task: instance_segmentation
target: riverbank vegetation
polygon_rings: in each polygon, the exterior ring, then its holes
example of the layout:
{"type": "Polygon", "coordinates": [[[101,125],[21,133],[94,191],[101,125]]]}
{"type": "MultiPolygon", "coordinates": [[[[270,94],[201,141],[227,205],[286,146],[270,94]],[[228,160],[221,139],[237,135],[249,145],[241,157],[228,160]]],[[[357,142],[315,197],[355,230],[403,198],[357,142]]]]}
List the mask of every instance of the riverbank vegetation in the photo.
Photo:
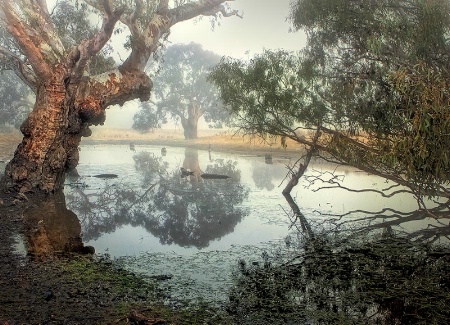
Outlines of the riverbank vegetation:
{"type": "MultiPolygon", "coordinates": [[[[448,2],[442,1],[363,1],[299,0],[293,2],[290,20],[295,28],[305,30],[309,38],[306,47],[298,53],[283,51],[267,51],[248,60],[224,58],[209,77],[221,90],[222,98],[238,119],[236,125],[244,134],[290,139],[302,144],[317,156],[330,161],[355,167],[365,172],[385,178],[409,189],[424,207],[423,197],[449,197],[450,161],[446,150],[450,145],[449,83],[450,47],[447,36],[450,26],[448,2]]],[[[298,180],[302,173],[297,172],[292,174],[298,180]]]]}

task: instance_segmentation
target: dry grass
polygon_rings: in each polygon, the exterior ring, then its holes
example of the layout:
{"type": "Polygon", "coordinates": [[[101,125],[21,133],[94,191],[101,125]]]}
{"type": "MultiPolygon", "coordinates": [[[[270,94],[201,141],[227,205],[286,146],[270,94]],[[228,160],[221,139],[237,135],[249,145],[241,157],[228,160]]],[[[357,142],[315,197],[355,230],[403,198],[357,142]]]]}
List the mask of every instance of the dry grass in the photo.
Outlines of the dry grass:
{"type": "MultiPolygon", "coordinates": [[[[99,127],[95,127],[91,137],[83,138],[82,143],[109,143],[126,144],[130,143],[139,144],[149,144],[165,146],[189,147],[206,150],[210,149],[217,151],[242,152],[250,152],[254,154],[272,154],[276,156],[280,156],[299,157],[301,152],[301,146],[293,141],[287,141],[288,147],[284,149],[279,141],[269,143],[259,138],[244,137],[241,135],[234,135],[231,131],[226,132],[218,130],[199,130],[199,139],[191,140],[184,139],[182,130],[160,130],[150,133],[143,134],[134,130],[126,129],[110,129],[99,127]]],[[[7,133],[0,133],[0,162],[11,159],[17,146],[20,142],[22,137],[19,131],[15,130],[7,133]]]]}
{"type": "Polygon", "coordinates": [[[2,161],[6,161],[11,159],[17,146],[20,142],[22,138],[21,133],[17,130],[13,130],[13,131],[5,133],[0,133],[0,162],[2,161]]]}
{"type": "Polygon", "coordinates": [[[209,130],[199,130],[198,135],[198,139],[185,141],[182,130],[160,130],[150,133],[142,134],[134,130],[95,128],[91,137],[82,140],[87,143],[92,142],[123,143],[150,144],[168,146],[191,147],[206,150],[210,148],[217,151],[249,152],[260,154],[271,153],[275,155],[294,156],[299,156],[302,147],[294,141],[288,140],[287,144],[287,148],[283,148],[280,141],[265,141],[260,138],[253,138],[235,134],[231,131],[209,130]]]}

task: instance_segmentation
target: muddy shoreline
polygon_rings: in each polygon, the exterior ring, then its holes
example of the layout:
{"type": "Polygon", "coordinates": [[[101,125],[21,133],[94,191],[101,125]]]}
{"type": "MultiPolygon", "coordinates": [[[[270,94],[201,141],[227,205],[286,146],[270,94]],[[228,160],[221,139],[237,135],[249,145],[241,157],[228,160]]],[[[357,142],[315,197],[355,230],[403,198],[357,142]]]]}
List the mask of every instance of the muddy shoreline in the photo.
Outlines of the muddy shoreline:
{"type": "MultiPolygon", "coordinates": [[[[102,278],[95,282],[84,279],[82,274],[75,274],[74,269],[75,265],[85,265],[85,270],[97,268],[100,274],[102,269],[106,272],[114,271],[113,267],[100,258],[83,255],[74,256],[64,255],[55,255],[40,259],[31,256],[19,254],[14,248],[18,244],[18,239],[23,238],[25,226],[22,217],[22,212],[31,204],[28,202],[12,203],[12,199],[3,193],[2,198],[3,203],[0,209],[0,288],[0,324],[107,324],[126,320],[127,312],[119,307],[129,303],[142,304],[146,302],[146,296],[137,294],[131,299],[125,295],[121,288],[115,286],[113,278],[102,278]],[[106,269],[111,266],[111,270],[106,269]]],[[[118,271],[116,280],[120,278],[118,271]]]]}
{"type": "Polygon", "coordinates": [[[1,196],[3,203],[0,208],[0,325],[28,324],[193,324],[204,323],[207,319],[216,323],[228,324],[227,317],[218,310],[210,310],[206,306],[200,313],[196,310],[176,310],[161,303],[164,296],[163,290],[159,288],[160,279],[145,279],[121,268],[106,256],[56,252],[44,258],[30,255],[21,254],[15,250],[19,238],[24,238],[26,225],[21,214],[31,205],[34,198],[30,197],[29,201],[13,203],[11,199],[2,192],[1,196]]]}

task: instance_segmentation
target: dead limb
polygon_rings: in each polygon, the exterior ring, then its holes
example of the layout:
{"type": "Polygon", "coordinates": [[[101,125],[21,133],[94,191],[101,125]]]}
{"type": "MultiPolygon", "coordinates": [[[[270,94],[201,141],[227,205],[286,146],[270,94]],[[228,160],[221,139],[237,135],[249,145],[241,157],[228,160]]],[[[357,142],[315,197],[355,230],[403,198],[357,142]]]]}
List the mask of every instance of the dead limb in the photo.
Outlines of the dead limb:
{"type": "Polygon", "coordinates": [[[313,139],[313,143],[312,145],[308,150],[303,163],[300,164],[298,170],[295,172],[291,170],[291,178],[290,180],[282,192],[284,194],[282,195],[290,194],[291,190],[297,185],[299,180],[304,174],[307,169],[312,157],[316,152],[316,145],[319,138],[321,134],[320,127],[316,130],[316,131],[315,135],[313,139]]]}

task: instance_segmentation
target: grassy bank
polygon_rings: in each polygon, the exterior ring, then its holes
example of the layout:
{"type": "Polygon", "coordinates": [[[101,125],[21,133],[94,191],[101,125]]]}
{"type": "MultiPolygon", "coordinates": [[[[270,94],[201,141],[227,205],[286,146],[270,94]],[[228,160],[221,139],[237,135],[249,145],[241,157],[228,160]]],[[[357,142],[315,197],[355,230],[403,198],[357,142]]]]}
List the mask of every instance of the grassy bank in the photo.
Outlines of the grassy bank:
{"type": "MultiPolygon", "coordinates": [[[[182,130],[156,130],[158,131],[143,134],[134,130],[124,129],[110,129],[99,127],[93,129],[92,136],[82,139],[82,143],[88,144],[95,143],[140,144],[195,148],[201,150],[225,151],[230,152],[259,154],[260,155],[270,154],[281,157],[299,157],[302,151],[301,146],[293,141],[288,140],[286,148],[282,146],[280,141],[265,141],[260,138],[253,138],[235,134],[230,131],[206,130],[200,130],[198,139],[185,141],[182,130]]],[[[17,146],[23,138],[18,130],[13,130],[10,132],[0,132],[0,161],[5,161],[11,159],[17,146]]]]}
{"type": "Polygon", "coordinates": [[[91,137],[82,139],[83,143],[101,142],[112,143],[119,143],[148,144],[165,146],[184,147],[190,147],[205,150],[239,152],[259,154],[272,154],[278,156],[285,156],[294,157],[298,156],[301,151],[301,146],[297,143],[291,140],[287,140],[287,147],[283,147],[279,139],[277,141],[273,140],[264,141],[263,139],[236,134],[231,131],[205,130],[199,130],[198,139],[189,140],[185,140],[183,134],[182,130],[156,130],[158,131],[143,134],[133,130],[95,128],[91,137]]]}

